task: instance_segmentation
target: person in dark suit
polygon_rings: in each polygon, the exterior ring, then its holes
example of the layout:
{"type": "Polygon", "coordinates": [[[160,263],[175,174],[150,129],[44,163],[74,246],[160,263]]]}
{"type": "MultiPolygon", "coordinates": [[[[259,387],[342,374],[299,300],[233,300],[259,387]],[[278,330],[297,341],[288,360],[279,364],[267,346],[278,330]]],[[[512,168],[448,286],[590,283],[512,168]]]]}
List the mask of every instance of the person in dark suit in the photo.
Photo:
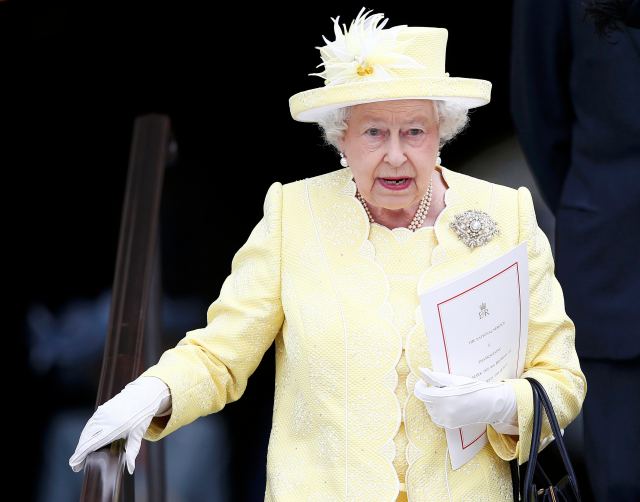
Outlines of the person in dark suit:
{"type": "Polygon", "coordinates": [[[640,501],[640,391],[640,311],[637,298],[640,293],[640,85],[640,1],[517,0],[514,4],[512,70],[512,114],[523,150],[547,203],[556,214],[556,258],[557,274],[565,292],[566,308],[576,325],[576,346],[589,386],[584,408],[585,458],[595,498],[599,501],[640,501]],[[605,36],[596,34],[596,25],[605,36]]]}

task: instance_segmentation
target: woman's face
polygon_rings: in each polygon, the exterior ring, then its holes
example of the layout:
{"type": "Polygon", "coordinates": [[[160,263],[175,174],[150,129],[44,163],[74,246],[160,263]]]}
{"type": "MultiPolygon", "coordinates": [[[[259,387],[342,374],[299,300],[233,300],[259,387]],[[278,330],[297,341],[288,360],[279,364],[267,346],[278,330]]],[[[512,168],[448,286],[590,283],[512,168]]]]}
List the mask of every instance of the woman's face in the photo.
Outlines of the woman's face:
{"type": "Polygon", "coordinates": [[[348,126],[340,146],[349,164],[359,192],[370,205],[390,210],[406,209],[418,203],[428,189],[430,179],[435,166],[439,145],[439,135],[438,118],[435,102],[428,100],[398,100],[364,104],[353,106],[347,122],[348,126]]]}

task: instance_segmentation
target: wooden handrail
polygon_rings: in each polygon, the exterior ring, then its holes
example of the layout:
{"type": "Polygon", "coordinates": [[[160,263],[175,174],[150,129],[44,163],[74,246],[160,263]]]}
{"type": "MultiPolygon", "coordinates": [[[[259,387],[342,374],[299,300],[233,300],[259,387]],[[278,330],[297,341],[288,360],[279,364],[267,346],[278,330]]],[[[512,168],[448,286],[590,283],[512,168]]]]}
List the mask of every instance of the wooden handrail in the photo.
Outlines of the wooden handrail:
{"type": "Polygon", "coordinates": [[[124,448],[123,441],[120,440],[89,455],[85,462],[85,478],[81,500],[96,502],[112,502],[130,498],[127,494],[133,494],[132,477],[128,476],[123,480],[124,466],[124,457],[121,453],[124,448]]]}
{"type": "MultiPolygon", "coordinates": [[[[97,397],[97,405],[104,403],[141,373],[144,336],[148,321],[148,311],[152,294],[152,284],[157,267],[158,225],[166,152],[170,133],[170,123],[168,117],[154,114],[137,118],[135,122],[119,239],[108,330],[97,397]]],[[[128,474],[122,475],[124,466],[124,443],[119,441],[87,456],[81,502],[134,500],[132,479],[128,474]]],[[[150,324],[160,326],[160,320],[156,318],[150,324]]],[[[160,336],[156,328],[150,336],[160,336]]],[[[158,472],[154,465],[149,473],[158,472]]],[[[154,282],[159,289],[159,279],[154,282]]],[[[154,309],[157,317],[160,309],[154,309]]]]}

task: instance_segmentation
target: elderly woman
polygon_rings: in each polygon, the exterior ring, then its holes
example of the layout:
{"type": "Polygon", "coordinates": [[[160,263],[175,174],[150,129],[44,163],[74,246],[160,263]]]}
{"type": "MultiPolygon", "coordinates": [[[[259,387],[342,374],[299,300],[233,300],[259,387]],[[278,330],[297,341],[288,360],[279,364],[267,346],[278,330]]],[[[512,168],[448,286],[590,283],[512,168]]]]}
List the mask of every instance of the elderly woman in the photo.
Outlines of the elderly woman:
{"type": "MultiPolygon", "coordinates": [[[[321,48],[325,86],[293,95],[289,104],[294,120],[320,123],[328,141],[338,149],[342,169],[284,185],[274,182],[265,196],[264,215],[236,256],[218,299],[209,307],[207,327],[190,332],[154,366],[97,411],[86,426],[70,465],[81,470],[86,454],[117,438],[127,437],[127,463],[131,472],[142,436],[155,441],[201,416],[218,411],[242,395],[249,377],[275,339],[277,360],[275,401],[267,464],[266,500],[292,501],[495,500],[511,500],[512,490],[508,460],[527,461],[532,420],[532,394],[525,376],[533,376],[545,385],[563,427],[579,413],[586,386],[574,349],[574,327],[564,310],[562,292],[553,274],[553,260],[547,239],[538,227],[528,189],[513,190],[450,171],[440,165],[439,148],[466,125],[468,109],[489,103],[490,82],[449,77],[444,68],[447,33],[445,29],[401,26],[385,29],[382,15],[361,12],[348,29],[335,22],[336,40],[321,48]],[[421,382],[421,368],[432,367],[423,321],[416,311],[422,291],[485,263],[523,242],[527,243],[530,280],[530,316],[525,371],[521,378],[484,385],[439,396],[421,382]],[[488,444],[469,462],[455,471],[447,461],[445,430],[470,423],[487,424],[488,444]],[[449,227],[455,216],[469,210],[483,210],[500,233],[484,233],[474,244],[449,227]]],[[[456,377],[431,374],[445,384],[456,385],[456,377]]]]}

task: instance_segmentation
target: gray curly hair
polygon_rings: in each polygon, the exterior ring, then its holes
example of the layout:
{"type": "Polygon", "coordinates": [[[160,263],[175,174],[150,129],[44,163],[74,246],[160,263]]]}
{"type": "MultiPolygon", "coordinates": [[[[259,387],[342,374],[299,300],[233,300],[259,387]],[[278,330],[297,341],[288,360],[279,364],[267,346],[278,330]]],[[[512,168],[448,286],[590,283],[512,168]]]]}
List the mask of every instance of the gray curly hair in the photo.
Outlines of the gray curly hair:
{"type": "MultiPolygon", "coordinates": [[[[436,104],[439,118],[440,144],[441,147],[452,139],[465,128],[469,121],[468,112],[468,108],[450,102],[434,100],[436,104]]],[[[327,112],[318,123],[324,138],[327,143],[335,148],[339,151],[339,141],[342,139],[347,128],[347,120],[349,116],[351,107],[346,107],[327,112]]]]}

